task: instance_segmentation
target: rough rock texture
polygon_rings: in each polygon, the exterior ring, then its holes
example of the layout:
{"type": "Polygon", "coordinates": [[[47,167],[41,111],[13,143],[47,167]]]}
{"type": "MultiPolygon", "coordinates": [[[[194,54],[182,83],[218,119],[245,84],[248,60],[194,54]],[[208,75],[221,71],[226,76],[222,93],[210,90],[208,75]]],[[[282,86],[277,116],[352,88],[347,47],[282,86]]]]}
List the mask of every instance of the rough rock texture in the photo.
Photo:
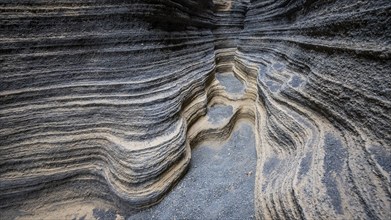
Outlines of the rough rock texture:
{"type": "Polygon", "coordinates": [[[212,13],[210,4],[195,2],[169,1],[12,1],[1,4],[1,93],[1,179],[0,208],[7,209],[36,210],[36,204],[42,204],[46,210],[48,204],[97,198],[123,210],[152,204],[158,201],[184,173],[190,160],[190,147],[186,136],[188,117],[195,117],[205,111],[207,101],[200,101],[192,116],[185,116],[184,109],[190,105],[192,100],[204,96],[205,82],[214,68],[213,36],[210,29],[212,13]]]}
{"type": "Polygon", "coordinates": [[[390,1],[254,1],[249,7],[241,34],[235,64],[240,71],[256,77],[258,97],[256,109],[257,117],[256,124],[260,142],[258,150],[258,164],[255,199],[257,215],[267,218],[343,218],[390,219],[390,209],[391,101],[390,25],[390,1]],[[379,149],[380,154],[372,149],[379,149]]]}
{"type": "Polygon", "coordinates": [[[365,1],[333,0],[322,1],[304,0],[227,0],[202,1],[180,0],[117,0],[53,1],[3,0],[0,4],[0,207],[1,217],[50,218],[50,211],[56,216],[70,217],[74,212],[87,213],[84,217],[113,218],[157,203],[186,172],[191,158],[191,150],[203,141],[228,138],[238,119],[246,119],[254,124],[257,152],[257,165],[254,197],[256,217],[283,219],[293,218],[390,219],[391,207],[391,39],[390,0],[365,1]],[[208,122],[207,110],[217,104],[232,105],[232,116],[224,123],[208,122]],[[234,80],[233,75],[243,83],[225,87],[225,83],[234,80]]]}

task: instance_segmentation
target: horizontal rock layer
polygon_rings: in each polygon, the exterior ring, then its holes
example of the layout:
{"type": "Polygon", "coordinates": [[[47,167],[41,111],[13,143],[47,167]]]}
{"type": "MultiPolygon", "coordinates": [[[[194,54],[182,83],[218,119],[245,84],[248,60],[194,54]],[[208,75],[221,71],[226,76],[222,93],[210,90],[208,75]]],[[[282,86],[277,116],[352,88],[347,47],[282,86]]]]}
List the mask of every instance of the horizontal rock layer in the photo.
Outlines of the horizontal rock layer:
{"type": "Polygon", "coordinates": [[[254,198],[257,218],[347,218],[390,219],[391,101],[391,55],[389,18],[391,5],[388,1],[312,1],[308,0],[250,1],[181,1],[177,0],[129,1],[17,1],[1,2],[0,60],[1,64],[0,87],[0,210],[7,217],[29,214],[36,216],[67,204],[87,204],[94,202],[117,210],[121,214],[157,203],[185,173],[191,157],[191,148],[206,139],[229,136],[236,121],[242,118],[250,120],[255,125],[258,155],[254,198]],[[226,125],[212,126],[204,121],[208,106],[215,103],[233,105],[233,116],[226,125]],[[228,95],[216,81],[227,72],[232,73],[246,86],[242,96],[228,95]]]}

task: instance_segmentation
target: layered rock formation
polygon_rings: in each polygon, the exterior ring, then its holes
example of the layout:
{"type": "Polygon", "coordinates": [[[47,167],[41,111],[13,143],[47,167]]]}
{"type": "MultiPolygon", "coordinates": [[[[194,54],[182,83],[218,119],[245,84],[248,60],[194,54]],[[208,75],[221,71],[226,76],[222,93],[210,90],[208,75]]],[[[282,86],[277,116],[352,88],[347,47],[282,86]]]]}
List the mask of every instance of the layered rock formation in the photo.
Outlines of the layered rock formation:
{"type": "Polygon", "coordinates": [[[260,142],[258,154],[258,176],[255,197],[257,214],[266,218],[307,218],[312,219],[320,217],[334,219],[338,218],[349,219],[358,218],[373,219],[390,217],[390,118],[391,80],[390,43],[386,36],[390,31],[386,24],[389,19],[390,3],[386,1],[359,2],[355,1],[282,1],[273,2],[257,1],[250,5],[246,17],[244,29],[241,33],[236,60],[238,68],[257,77],[258,94],[257,117],[256,123],[260,142]]]}
{"type": "Polygon", "coordinates": [[[0,97],[0,206],[2,217],[44,217],[50,212],[67,216],[66,210],[82,212],[82,206],[89,212],[99,205],[125,217],[133,210],[156,204],[186,172],[191,156],[191,149],[207,139],[223,139],[229,136],[237,120],[245,119],[253,123],[256,132],[257,162],[254,202],[257,218],[345,218],[390,219],[391,108],[390,15],[390,1],[314,1],[306,0],[250,1],[246,0],[228,1],[143,0],[135,1],[19,1],[2,1],[0,43],[1,54],[0,97]],[[232,117],[225,123],[211,123],[206,116],[208,108],[216,104],[232,105],[232,117]],[[224,80],[240,80],[243,86],[224,88],[224,80]]]}

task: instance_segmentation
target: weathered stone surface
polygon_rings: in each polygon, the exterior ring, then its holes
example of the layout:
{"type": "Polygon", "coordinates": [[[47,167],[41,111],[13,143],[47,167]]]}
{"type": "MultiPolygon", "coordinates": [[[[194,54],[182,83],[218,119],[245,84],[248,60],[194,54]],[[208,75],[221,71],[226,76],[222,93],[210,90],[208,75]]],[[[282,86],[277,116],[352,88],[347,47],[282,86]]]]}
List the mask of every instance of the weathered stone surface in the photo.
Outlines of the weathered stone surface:
{"type": "Polygon", "coordinates": [[[259,174],[256,181],[256,207],[257,215],[266,218],[314,218],[347,219],[357,218],[374,219],[390,219],[390,174],[369,150],[373,145],[380,146],[387,156],[390,152],[391,122],[389,116],[391,95],[390,90],[391,80],[390,43],[386,36],[391,32],[387,23],[391,6],[389,1],[255,1],[249,6],[239,44],[236,59],[238,70],[244,73],[251,73],[257,77],[258,95],[256,110],[259,139],[258,156],[259,174]]]}
{"type": "Polygon", "coordinates": [[[45,1],[3,0],[0,5],[0,152],[0,218],[110,218],[133,216],[134,211],[158,203],[186,173],[191,159],[191,150],[206,141],[224,140],[229,138],[237,120],[246,120],[254,125],[257,160],[255,175],[254,205],[256,218],[295,219],[303,218],[350,219],[389,219],[391,211],[391,161],[391,72],[390,19],[391,3],[387,0],[369,1],[255,0],[201,1],[179,0],[131,0],[45,1]]]}

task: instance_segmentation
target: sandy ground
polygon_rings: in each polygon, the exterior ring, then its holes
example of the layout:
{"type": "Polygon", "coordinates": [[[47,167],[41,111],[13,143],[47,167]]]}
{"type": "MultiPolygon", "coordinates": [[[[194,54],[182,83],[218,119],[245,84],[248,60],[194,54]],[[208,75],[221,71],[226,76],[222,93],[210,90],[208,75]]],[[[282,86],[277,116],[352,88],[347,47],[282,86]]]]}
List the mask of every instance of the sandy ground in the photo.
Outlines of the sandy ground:
{"type": "Polygon", "coordinates": [[[250,219],[254,218],[254,206],[253,202],[256,160],[255,140],[252,128],[249,124],[241,122],[228,141],[221,146],[215,146],[204,144],[193,150],[190,168],[187,174],[183,178],[164,199],[161,203],[151,208],[128,217],[129,219],[250,219]]]}

